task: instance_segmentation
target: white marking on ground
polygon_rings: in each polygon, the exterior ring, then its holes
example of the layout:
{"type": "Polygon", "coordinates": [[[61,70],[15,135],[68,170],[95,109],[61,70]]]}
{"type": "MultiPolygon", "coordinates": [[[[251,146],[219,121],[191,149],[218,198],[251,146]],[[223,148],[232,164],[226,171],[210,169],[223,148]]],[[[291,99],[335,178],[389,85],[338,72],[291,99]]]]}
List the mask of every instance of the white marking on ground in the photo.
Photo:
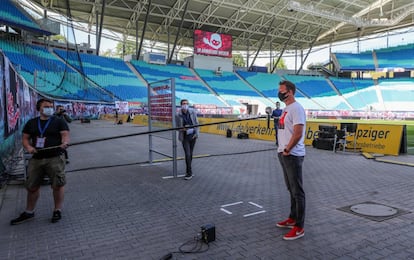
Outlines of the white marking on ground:
{"type": "Polygon", "coordinates": [[[264,210],[261,211],[255,212],[243,215],[243,217],[247,217],[259,214],[267,212],[264,210]]]}
{"type": "Polygon", "coordinates": [[[236,205],[244,203],[242,202],[244,201],[240,201],[238,202],[232,203],[223,205],[220,207],[226,207],[236,205]]]}
{"type": "Polygon", "coordinates": [[[264,207],[260,205],[253,202],[247,202],[250,204],[255,206],[259,208],[263,208],[264,207]]]}

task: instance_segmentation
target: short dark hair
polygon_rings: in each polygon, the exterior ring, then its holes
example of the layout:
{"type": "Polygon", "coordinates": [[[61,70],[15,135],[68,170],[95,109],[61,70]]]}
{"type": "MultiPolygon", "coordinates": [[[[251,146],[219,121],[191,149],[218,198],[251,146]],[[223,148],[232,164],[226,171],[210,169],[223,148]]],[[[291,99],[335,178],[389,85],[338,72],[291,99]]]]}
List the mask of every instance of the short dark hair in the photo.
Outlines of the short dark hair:
{"type": "Polygon", "coordinates": [[[183,102],[187,101],[188,103],[188,100],[187,99],[183,99],[180,101],[180,105],[182,105],[183,102]]]}
{"type": "Polygon", "coordinates": [[[49,102],[47,103],[52,103],[54,102],[50,100],[45,98],[42,98],[38,100],[36,104],[36,107],[37,111],[40,111],[40,106],[41,108],[42,103],[49,102]]]}
{"type": "Polygon", "coordinates": [[[296,91],[296,87],[295,84],[290,81],[285,80],[280,82],[279,81],[279,85],[283,85],[286,86],[287,89],[292,91],[294,95],[296,91]]]}

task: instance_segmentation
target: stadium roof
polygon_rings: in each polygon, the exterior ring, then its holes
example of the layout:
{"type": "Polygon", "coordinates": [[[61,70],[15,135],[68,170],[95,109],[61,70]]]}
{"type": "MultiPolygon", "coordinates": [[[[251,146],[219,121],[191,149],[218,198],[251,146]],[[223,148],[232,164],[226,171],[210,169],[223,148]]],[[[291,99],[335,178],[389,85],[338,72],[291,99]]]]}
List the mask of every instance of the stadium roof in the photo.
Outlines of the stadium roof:
{"type": "Polygon", "coordinates": [[[197,29],[233,35],[233,50],[251,50],[269,50],[270,44],[273,50],[281,50],[285,48],[289,50],[302,49],[338,41],[357,38],[377,33],[399,28],[414,26],[414,2],[410,0],[238,0],[91,0],[69,0],[65,1],[49,0],[29,0],[48,9],[66,16],[69,9],[74,20],[86,23],[92,29],[100,19],[103,4],[104,15],[103,24],[104,29],[116,31],[127,36],[136,36],[136,24],[138,24],[138,34],[140,38],[145,27],[144,39],[156,42],[168,42],[173,43],[179,31],[178,46],[193,46],[193,31],[197,29]]]}

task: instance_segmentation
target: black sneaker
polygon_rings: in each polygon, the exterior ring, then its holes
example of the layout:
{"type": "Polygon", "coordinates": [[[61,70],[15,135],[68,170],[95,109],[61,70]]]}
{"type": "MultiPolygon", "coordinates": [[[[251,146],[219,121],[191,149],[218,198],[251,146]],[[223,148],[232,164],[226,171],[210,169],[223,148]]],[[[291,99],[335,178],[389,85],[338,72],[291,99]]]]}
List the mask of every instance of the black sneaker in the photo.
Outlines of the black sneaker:
{"type": "Polygon", "coordinates": [[[53,223],[54,223],[58,222],[61,218],[61,211],[59,210],[55,210],[54,212],[53,210],[53,215],[51,221],[53,223]]]}
{"type": "Polygon", "coordinates": [[[32,220],[34,217],[34,213],[30,213],[25,212],[21,213],[19,217],[12,220],[11,220],[10,224],[13,225],[17,225],[22,223],[26,221],[32,220]]]}
{"type": "Polygon", "coordinates": [[[189,174],[188,174],[183,178],[186,180],[191,180],[193,176],[189,174]]]}

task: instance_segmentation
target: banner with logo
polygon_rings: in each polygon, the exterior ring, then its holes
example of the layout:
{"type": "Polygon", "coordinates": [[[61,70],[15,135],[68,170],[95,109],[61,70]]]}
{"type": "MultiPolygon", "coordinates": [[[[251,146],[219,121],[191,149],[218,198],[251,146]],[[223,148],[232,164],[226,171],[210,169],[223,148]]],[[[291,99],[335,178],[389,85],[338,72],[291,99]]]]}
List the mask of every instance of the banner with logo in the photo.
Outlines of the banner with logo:
{"type": "Polygon", "coordinates": [[[403,125],[391,125],[369,124],[358,124],[357,130],[355,134],[356,142],[356,146],[364,152],[368,152],[391,155],[399,155],[403,131],[403,125]]]}
{"type": "MultiPolygon", "coordinates": [[[[349,132],[346,133],[347,147],[351,149],[355,148],[363,152],[393,155],[399,155],[403,131],[403,125],[379,124],[360,123],[356,123],[356,127],[355,131],[349,132]]],[[[341,123],[313,122],[307,122],[305,136],[305,145],[312,145],[313,140],[319,136],[319,125],[327,125],[336,126],[339,131],[341,128],[341,123]]]]}
{"type": "MultiPolygon", "coordinates": [[[[319,137],[319,126],[336,126],[337,130],[343,130],[346,125],[351,132],[347,131],[346,138],[348,142],[347,147],[350,149],[356,148],[358,151],[374,153],[390,155],[399,155],[400,148],[403,135],[403,125],[390,125],[355,123],[346,123],[314,122],[307,122],[305,130],[305,145],[311,146],[314,139],[319,137]],[[355,125],[354,129],[351,129],[351,125],[355,125]]],[[[275,140],[275,131],[273,127],[267,128],[267,120],[252,120],[228,123],[226,118],[205,118],[199,117],[199,124],[206,124],[216,122],[224,122],[221,124],[200,127],[201,132],[221,135],[225,136],[227,129],[231,129],[234,137],[241,132],[249,134],[249,138],[254,139],[273,141],[275,140]]],[[[146,119],[140,119],[136,116],[133,123],[146,124],[146,119]]]]}
{"type": "Polygon", "coordinates": [[[232,36],[230,35],[210,32],[199,30],[194,30],[194,53],[197,54],[213,56],[227,57],[230,58],[232,57],[232,36]]]}

